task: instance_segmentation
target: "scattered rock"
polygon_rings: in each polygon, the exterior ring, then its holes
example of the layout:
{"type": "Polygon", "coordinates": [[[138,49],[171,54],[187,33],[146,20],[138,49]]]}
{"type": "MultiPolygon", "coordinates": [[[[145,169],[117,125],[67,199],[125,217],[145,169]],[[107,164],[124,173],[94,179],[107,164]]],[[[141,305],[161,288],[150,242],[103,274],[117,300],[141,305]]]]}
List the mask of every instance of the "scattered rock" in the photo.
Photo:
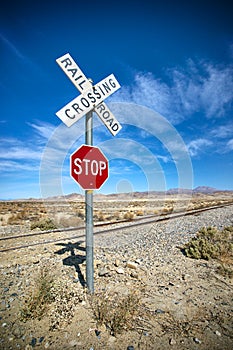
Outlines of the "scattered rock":
{"type": "Polygon", "coordinates": [[[78,344],[79,343],[75,340],[73,340],[69,342],[69,346],[72,347],[76,347],[78,344]]]}
{"type": "Polygon", "coordinates": [[[128,261],[126,265],[127,267],[133,269],[137,269],[138,265],[137,263],[130,261],[128,261]]]}
{"type": "Polygon", "coordinates": [[[17,338],[21,338],[24,332],[24,329],[20,327],[15,326],[12,331],[13,335],[17,338]]]}
{"type": "Polygon", "coordinates": [[[95,259],[94,262],[94,269],[98,268],[102,263],[102,261],[97,259],[95,259]]]}
{"type": "Polygon", "coordinates": [[[109,343],[114,343],[116,341],[116,337],[112,336],[110,336],[108,340],[109,343]]]}
{"type": "Polygon", "coordinates": [[[119,267],[120,263],[120,261],[121,260],[117,259],[115,261],[115,266],[118,267],[119,267]]]}
{"type": "Polygon", "coordinates": [[[198,344],[201,344],[201,340],[199,338],[195,337],[194,339],[193,337],[194,342],[198,344]]]}
{"type": "Polygon", "coordinates": [[[31,345],[27,344],[25,348],[25,350],[32,350],[33,348],[31,345]]]}
{"type": "Polygon", "coordinates": [[[169,341],[170,346],[171,345],[175,345],[176,344],[176,340],[173,338],[172,337],[169,341]]]}
{"type": "Polygon", "coordinates": [[[100,277],[104,277],[109,276],[109,271],[106,267],[102,267],[101,269],[100,267],[98,274],[100,277]]]}
{"type": "Polygon", "coordinates": [[[165,312],[165,311],[160,309],[156,309],[155,312],[155,313],[160,314],[164,314],[165,312]]]}
{"type": "Polygon", "coordinates": [[[123,268],[119,268],[115,271],[119,274],[124,274],[124,269],[123,268]]]}
{"type": "Polygon", "coordinates": [[[137,272],[136,271],[132,271],[130,275],[132,277],[136,279],[138,279],[139,276],[137,272]]]}
{"type": "Polygon", "coordinates": [[[31,341],[31,346],[34,347],[36,346],[37,340],[37,339],[33,337],[31,341]]]}

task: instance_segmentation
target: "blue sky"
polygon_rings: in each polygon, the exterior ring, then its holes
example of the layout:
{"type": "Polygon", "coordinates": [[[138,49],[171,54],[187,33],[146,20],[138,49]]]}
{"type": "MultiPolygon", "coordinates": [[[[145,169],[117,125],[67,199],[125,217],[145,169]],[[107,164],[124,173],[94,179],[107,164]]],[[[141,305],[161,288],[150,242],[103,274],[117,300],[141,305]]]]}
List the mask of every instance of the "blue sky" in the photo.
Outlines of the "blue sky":
{"type": "Polygon", "coordinates": [[[95,114],[94,117],[94,145],[100,147],[109,159],[110,177],[98,192],[107,193],[155,190],[162,190],[178,187],[194,188],[203,185],[223,189],[233,190],[233,117],[232,112],[233,90],[233,32],[232,9],[229,2],[191,1],[97,1],[8,1],[0,11],[0,48],[1,52],[0,79],[1,111],[0,119],[1,133],[0,143],[1,199],[39,197],[76,192],[84,193],[69,175],[69,155],[84,142],[84,117],[68,129],[54,113],[80,94],[56,63],[57,58],[69,52],[86,75],[96,83],[113,73],[121,85],[121,89],[116,92],[105,101],[123,127],[114,138],[95,114]]]}

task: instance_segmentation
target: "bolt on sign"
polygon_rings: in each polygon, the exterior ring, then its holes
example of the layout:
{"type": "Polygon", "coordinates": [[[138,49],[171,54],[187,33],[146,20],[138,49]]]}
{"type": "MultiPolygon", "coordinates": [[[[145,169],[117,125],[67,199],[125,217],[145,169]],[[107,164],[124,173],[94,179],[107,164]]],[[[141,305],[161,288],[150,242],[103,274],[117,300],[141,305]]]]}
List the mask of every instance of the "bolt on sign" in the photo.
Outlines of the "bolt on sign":
{"type": "Polygon", "coordinates": [[[112,134],[114,136],[120,131],[122,127],[113,114],[103,101],[109,96],[119,89],[120,85],[115,76],[111,74],[93,86],[92,84],[72,58],[69,53],[68,53],[55,60],[76,87],[80,92],[82,93],[57,112],[56,115],[69,127],[85,115],[92,110],[97,114],[108,129],[112,134]]]}

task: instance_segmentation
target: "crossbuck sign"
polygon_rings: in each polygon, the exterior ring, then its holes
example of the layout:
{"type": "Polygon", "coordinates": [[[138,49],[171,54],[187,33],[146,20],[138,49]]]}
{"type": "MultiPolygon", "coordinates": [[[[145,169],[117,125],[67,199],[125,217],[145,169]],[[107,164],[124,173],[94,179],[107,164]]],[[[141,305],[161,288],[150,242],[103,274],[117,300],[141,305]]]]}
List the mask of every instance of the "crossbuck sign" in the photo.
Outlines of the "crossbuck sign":
{"type": "Polygon", "coordinates": [[[55,114],[69,127],[93,109],[112,134],[114,136],[123,128],[103,101],[106,98],[119,89],[120,85],[113,74],[110,75],[95,85],[94,87],[75,62],[68,52],[67,54],[57,59],[56,61],[75,86],[82,93],[70,102],[55,114]]]}

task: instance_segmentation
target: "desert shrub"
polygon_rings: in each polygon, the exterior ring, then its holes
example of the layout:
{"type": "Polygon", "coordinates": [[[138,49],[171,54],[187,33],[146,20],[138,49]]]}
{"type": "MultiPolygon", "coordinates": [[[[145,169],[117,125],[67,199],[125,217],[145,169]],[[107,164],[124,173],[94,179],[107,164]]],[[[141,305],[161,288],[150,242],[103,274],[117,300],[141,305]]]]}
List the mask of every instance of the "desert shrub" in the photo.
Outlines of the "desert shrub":
{"type": "Polygon", "coordinates": [[[123,217],[125,220],[133,220],[134,216],[134,213],[132,212],[126,212],[123,217]]]}
{"type": "Polygon", "coordinates": [[[225,277],[227,277],[232,278],[233,276],[233,269],[231,265],[225,263],[221,263],[217,268],[216,271],[217,273],[225,277]]]}
{"type": "Polygon", "coordinates": [[[57,227],[53,220],[49,218],[47,218],[37,221],[33,222],[31,225],[31,230],[36,229],[34,228],[38,228],[43,231],[57,229],[57,227]]]}
{"type": "Polygon", "coordinates": [[[53,272],[49,271],[47,267],[43,266],[35,279],[34,286],[28,293],[26,292],[24,301],[20,308],[20,319],[25,322],[30,319],[41,319],[45,316],[49,316],[49,329],[54,330],[63,327],[65,323],[71,321],[72,317],[74,316],[77,305],[85,299],[84,289],[81,291],[67,283],[63,279],[59,279],[54,276],[53,272]]]}
{"type": "Polygon", "coordinates": [[[173,212],[173,207],[167,207],[163,208],[163,209],[161,213],[162,214],[164,214],[165,215],[173,212]]]}
{"type": "Polygon", "coordinates": [[[105,325],[107,329],[109,329],[111,335],[115,335],[120,333],[125,330],[133,329],[140,310],[140,298],[135,292],[131,292],[127,295],[122,296],[116,293],[101,292],[89,296],[90,305],[97,323],[97,327],[103,325],[105,325]]]}
{"type": "Polygon", "coordinates": [[[65,228],[69,227],[73,227],[80,226],[83,222],[83,221],[80,217],[72,216],[65,216],[61,217],[58,221],[58,226],[61,227],[65,228]]]}
{"type": "Polygon", "coordinates": [[[115,211],[113,215],[113,219],[116,220],[120,220],[121,218],[121,213],[119,211],[115,211]]]}
{"type": "Polygon", "coordinates": [[[105,221],[106,219],[106,217],[102,211],[98,211],[98,212],[94,214],[94,219],[96,219],[98,221],[105,221]]]}
{"type": "Polygon", "coordinates": [[[85,211],[81,210],[78,210],[77,209],[76,214],[79,218],[84,219],[85,217],[85,211]]]}
{"type": "Polygon", "coordinates": [[[144,214],[143,210],[139,210],[136,212],[136,216],[143,216],[144,214]]]}
{"type": "Polygon", "coordinates": [[[39,275],[35,282],[35,287],[30,293],[20,311],[21,319],[25,321],[32,318],[41,318],[45,313],[47,309],[49,304],[54,300],[53,296],[52,289],[54,282],[54,276],[45,268],[41,268],[39,275]]]}
{"type": "Polygon", "coordinates": [[[232,258],[233,250],[233,226],[229,227],[225,227],[222,231],[220,231],[213,227],[203,228],[199,230],[195,238],[194,238],[184,246],[184,251],[187,256],[192,258],[209,260],[211,258],[220,260],[228,257],[232,258]]]}

